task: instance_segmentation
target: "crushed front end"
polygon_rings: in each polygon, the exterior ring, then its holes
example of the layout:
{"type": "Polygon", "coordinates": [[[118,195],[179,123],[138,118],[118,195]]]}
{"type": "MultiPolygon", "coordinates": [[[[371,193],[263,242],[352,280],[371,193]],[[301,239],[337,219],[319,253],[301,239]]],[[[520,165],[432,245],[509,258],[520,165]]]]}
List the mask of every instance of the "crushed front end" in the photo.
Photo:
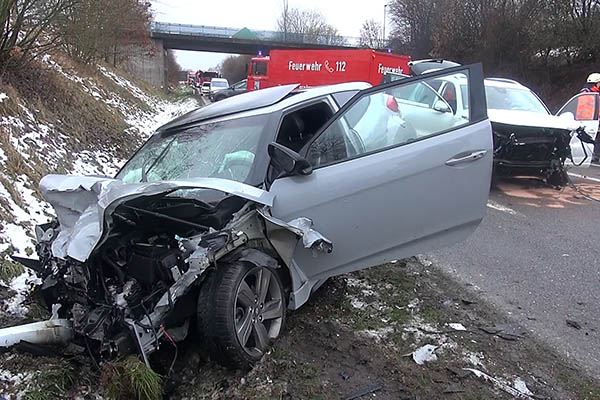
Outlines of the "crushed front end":
{"type": "Polygon", "coordinates": [[[34,270],[42,282],[35,290],[34,297],[48,309],[58,309],[58,318],[72,322],[74,341],[88,351],[96,361],[107,360],[133,352],[139,352],[148,364],[148,355],[157,349],[162,341],[183,341],[190,329],[190,321],[197,311],[198,292],[209,270],[218,268],[219,262],[234,258],[248,263],[276,268],[287,263],[277,251],[292,252],[299,240],[306,246],[326,252],[331,252],[331,243],[310,228],[311,221],[304,218],[286,223],[268,217],[272,199],[267,192],[244,184],[217,179],[202,179],[191,182],[160,182],[133,185],[103,178],[49,176],[41,181],[42,194],[55,208],[58,220],[36,227],[38,260],[19,259],[24,265],[34,270]],[[288,233],[277,249],[269,242],[266,224],[270,226],[269,230],[282,229],[288,233]]]}
{"type": "Polygon", "coordinates": [[[494,146],[494,165],[496,173],[505,174],[529,174],[541,176],[550,184],[554,186],[565,186],[568,182],[567,176],[564,167],[565,160],[571,157],[570,141],[573,131],[568,129],[544,127],[523,126],[492,122],[492,126],[494,146]]]}

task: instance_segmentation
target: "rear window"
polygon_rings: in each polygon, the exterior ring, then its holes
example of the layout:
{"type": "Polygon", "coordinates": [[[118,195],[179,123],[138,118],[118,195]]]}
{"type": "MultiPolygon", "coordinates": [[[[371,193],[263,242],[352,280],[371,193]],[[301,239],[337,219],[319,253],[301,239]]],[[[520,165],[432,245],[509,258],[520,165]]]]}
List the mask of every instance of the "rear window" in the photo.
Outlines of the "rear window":
{"type": "Polygon", "coordinates": [[[214,87],[228,87],[227,82],[221,81],[212,81],[211,84],[214,87]]]}

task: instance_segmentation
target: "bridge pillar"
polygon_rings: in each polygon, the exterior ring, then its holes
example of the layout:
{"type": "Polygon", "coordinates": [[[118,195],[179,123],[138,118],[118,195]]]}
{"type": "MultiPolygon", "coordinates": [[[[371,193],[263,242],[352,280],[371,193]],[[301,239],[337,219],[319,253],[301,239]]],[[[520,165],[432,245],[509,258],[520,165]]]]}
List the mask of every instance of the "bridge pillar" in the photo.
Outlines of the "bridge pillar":
{"type": "Polygon", "coordinates": [[[162,39],[151,39],[153,48],[152,52],[136,50],[132,49],[133,54],[123,65],[124,69],[139,78],[158,88],[167,88],[167,52],[162,39]]]}

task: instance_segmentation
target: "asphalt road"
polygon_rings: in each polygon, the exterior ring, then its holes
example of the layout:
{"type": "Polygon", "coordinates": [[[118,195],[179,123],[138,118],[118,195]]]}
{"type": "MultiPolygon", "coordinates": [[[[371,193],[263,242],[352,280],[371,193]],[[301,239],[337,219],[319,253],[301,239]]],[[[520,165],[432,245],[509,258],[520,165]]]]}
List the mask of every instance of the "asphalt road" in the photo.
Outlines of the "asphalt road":
{"type": "Polygon", "coordinates": [[[508,179],[497,181],[491,192],[487,214],[479,228],[467,241],[428,256],[444,270],[459,280],[473,285],[493,304],[513,317],[517,323],[595,376],[600,376],[600,167],[591,167],[587,169],[576,168],[570,169],[570,175],[579,192],[570,187],[559,192],[532,179],[508,179]],[[566,324],[567,319],[580,324],[580,330],[566,324]],[[598,199],[598,201],[588,200],[587,196],[598,199]]]}

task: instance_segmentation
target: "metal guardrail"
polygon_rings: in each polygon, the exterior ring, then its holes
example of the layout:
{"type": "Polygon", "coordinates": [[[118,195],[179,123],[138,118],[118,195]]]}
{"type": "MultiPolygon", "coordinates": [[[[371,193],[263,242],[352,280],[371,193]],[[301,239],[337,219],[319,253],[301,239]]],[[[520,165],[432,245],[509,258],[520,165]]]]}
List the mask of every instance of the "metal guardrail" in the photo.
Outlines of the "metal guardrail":
{"type": "MultiPolygon", "coordinates": [[[[310,44],[340,46],[355,47],[360,47],[360,38],[354,37],[331,35],[297,34],[299,33],[259,30],[249,30],[250,34],[256,37],[256,41],[265,41],[280,42],[298,44],[310,44]]],[[[229,38],[233,38],[242,30],[234,28],[197,25],[181,24],[158,22],[151,23],[151,32],[156,33],[179,35],[208,37],[229,38]]],[[[379,48],[387,48],[390,42],[381,40],[379,48]]],[[[242,37],[251,40],[247,35],[242,37]]]]}

